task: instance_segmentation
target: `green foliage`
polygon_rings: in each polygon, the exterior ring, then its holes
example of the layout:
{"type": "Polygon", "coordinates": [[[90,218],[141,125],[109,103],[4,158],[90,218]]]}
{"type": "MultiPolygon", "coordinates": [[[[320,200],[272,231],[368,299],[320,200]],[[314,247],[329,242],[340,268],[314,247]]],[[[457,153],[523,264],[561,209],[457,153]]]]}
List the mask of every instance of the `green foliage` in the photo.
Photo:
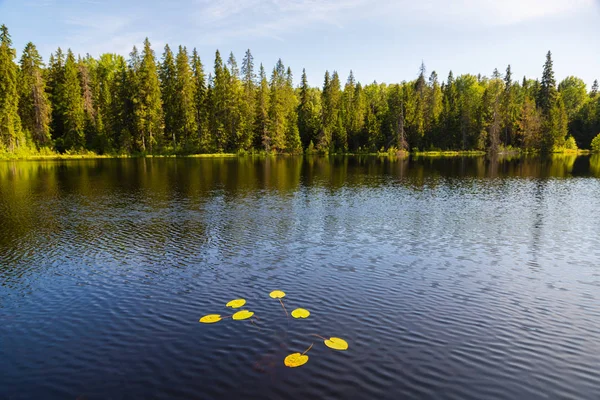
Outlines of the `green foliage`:
{"type": "Polygon", "coordinates": [[[9,151],[15,151],[20,147],[26,145],[21,129],[21,123],[18,110],[19,101],[18,84],[18,66],[14,63],[15,51],[11,46],[12,42],[6,26],[2,25],[0,28],[0,149],[3,148],[9,151]]]}
{"type": "Polygon", "coordinates": [[[51,105],[46,90],[46,81],[44,75],[43,64],[42,59],[34,45],[30,42],[26,46],[23,52],[20,62],[19,87],[19,113],[23,129],[27,137],[31,138],[36,148],[41,148],[51,146],[50,124],[51,116],[51,105]]]}
{"type": "Polygon", "coordinates": [[[600,133],[597,133],[599,134],[595,136],[591,143],[591,147],[592,151],[596,152],[600,152],[600,133]]]}

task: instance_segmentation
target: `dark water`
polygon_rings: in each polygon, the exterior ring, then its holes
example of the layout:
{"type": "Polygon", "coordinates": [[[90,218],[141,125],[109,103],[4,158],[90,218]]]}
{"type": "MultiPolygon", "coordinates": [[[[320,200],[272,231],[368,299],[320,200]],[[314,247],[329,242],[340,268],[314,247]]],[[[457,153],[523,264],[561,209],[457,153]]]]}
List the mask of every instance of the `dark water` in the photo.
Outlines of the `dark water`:
{"type": "Polygon", "coordinates": [[[392,160],[372,158],[166,159],[0,163],[0,399],[124,399],[141,398],[220,399],[400,399],[600,399],[600,157],[493,160],[478,158],[392,160]],[[207,313],[229,314],[225,302],[243,296],[259,318],[256,322],[225,320],[211,326],[197,321],[207,313]],[[287,310],[302,306],[313,313],[307,320],[289,319],[268,293],[275,289],[285,290],[287,310]],[[284,367],[285,355],[304,351],[314,341],[308,364],[294,370],[284,367]],[[344,353],[327,348],[311,334],[346,338],[351,348],[344,353]]]}

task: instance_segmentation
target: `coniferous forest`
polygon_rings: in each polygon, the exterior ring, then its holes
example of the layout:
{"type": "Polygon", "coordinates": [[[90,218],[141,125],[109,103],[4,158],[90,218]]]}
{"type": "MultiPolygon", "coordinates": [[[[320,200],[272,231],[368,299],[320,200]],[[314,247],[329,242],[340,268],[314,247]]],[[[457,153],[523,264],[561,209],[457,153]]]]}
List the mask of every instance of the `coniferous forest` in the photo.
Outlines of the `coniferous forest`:
{"type": "Polygon", "coordinates": [[[268,72],[262,64],[257,66],[249,49],[239,64],[234,55],[223,56],[217,50],[212,68],[203,63],[197,51],[166,46],[158,56],[147,38],[140,50],[134,47],[127,58],[116,54],[103,54],[98,58],[77,56],[70,50],[57,49],[45,63],[33,43],[27,43],[18,61],[7,27],[2,25],[0,33],[0,154],[85,153],[124,155],[222,153],[261,151],[283,153],[320,152],[351,152],[457,150],[550,152],[583,148],[600,150],[600,123],[600,98],[598,82],[594,81],[590,92],[580,78],[570,76],[556,84],[550,50],[546,55],[541,80],[513,77],[509,64],[502,73],[495,69],[490,76],[465,74],[443,78],[421,66],[416,79],[395,84],[373,83],[362,85],[351,73],[343,83],[337,72],[325,72],[322,88],[310,87],[303,70],[299,87],[294,87],[292,70],[280,61],[268,72]]]}

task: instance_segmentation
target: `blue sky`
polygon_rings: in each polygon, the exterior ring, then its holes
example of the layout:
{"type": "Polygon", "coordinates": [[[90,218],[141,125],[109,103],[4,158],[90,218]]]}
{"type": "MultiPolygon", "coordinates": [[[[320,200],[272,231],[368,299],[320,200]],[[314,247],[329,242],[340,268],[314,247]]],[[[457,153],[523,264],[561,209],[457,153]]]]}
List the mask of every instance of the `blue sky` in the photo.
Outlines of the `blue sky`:
{"type": "Polygon", "coordinates": [[[232,50],[240,62],[245,49],[251,48],[257,65],[262,61],[269,72],[279,57],[291,67],[297,82],[305,66],[311,85],[321,85],[325,70],[337,70],[344,81],[351,68],[360,82],[397,82],[414,79],[423,59],[429,72],[435,69],[443,80],[451,68],[455,74],[478,73],[490,75],[496,66],[501,72],[511,63],[515,78],[540,77],[547,50],[552,50],[557,80],[570,75],[581,77],[590,86],[593,80],[600,77],[600,0],[362,0],[120,0],[0,0],[0,21],[9,27],[15,45],[20,51],[29,40],[36,44],[45,60],[59,46],[72,49],[76,53],[97,55],[104,52],[114,52],[127,55],[134,44],[139,46],[147,35],[159,57],[166,42],[174,48],[179,44],[198,48],[203,61],[211,70],[216,48],[227,54],[232,50]]]}

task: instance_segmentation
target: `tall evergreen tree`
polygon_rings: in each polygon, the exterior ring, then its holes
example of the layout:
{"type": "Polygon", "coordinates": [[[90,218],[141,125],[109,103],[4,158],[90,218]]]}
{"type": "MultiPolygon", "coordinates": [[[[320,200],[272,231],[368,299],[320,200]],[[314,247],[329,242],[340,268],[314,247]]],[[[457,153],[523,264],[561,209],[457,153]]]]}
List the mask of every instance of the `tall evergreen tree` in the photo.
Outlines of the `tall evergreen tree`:
{"type": "Polygon", "coordinates": [[[270,107],[269,103],[270,97],[270,92],[269,85],[263,65],[261,63],[259,70],[259,86],[257,90],[256,104],[254,118],[255,123],[254,132],[254,146],[257,148],[261,148],[269,152],[271,148],[271,136],[269,130],[269,111],[270,107]]]}
{"type": "Polygon", "coordinates": [[[77,65],[78,71],[79,81],[82,93],[83,108],[84,114],[84,132],[85,148],[99,151],[103,150],[104,145],[99,142],[104,142],[103,138],[99,138],[95,100],[97,88],[96,81],[96,60],[89,55],[84,59],[79,58],[77,65]]]}
{"type": "Polygon", "coordinates": [[[216,151],[221,152],[227,149],[228,139],[224,123],[226,119],[228,110],[228,96],[230,79],[227,69],[224,65],[218,49],[215,54],[214,71],[214,76],[212,81],[211,94],[211,115],[210,119],[211,125],[211,134],[215,141],[215,145],[216,151]]]}
{"type": "Polygon", "coordinates": [[[537,104],[541,109],[545,116],[549,115],[551,109],[555,103],[558,96],[553,68],[553,64],[550,51],[549,50],[546,56],[546,61],[544,65],[543,73],[538,96],[537,104]]]}
{"type": "Polygon", "coordinates": [[[29,42],[24,49],[20,62],[20,68],[21,70],[19,84],[20,89],[19,102],[19,113],[22,125],[26,133],[32,140],[34,144],[37,148],[46,147],[50,146],[51,142],[50,130],[51,112],[51,107],[50,102],[46,93],[46,83],[44,75],[42,58],[33,43],[29,42]]]}
{"type": "Polygon", "coordinates": [[[178,53],[176,59],[176,72],[174,97],[175,113],[174,126],[176,139],[184,148],[188,152],[193,149],[194,137],[197,130],[195,103],[195,85],[193,72],[190,66],[189,56],[185,47],[179,46],[178,53]]]}
{"type": "Polygon", "coordinates": [[[209,151],[211,141],[208,123],[208,115],[207,88],[203,65],[196,49],[194,49],[192,55],[192,67],[194,86],[194,106],[197,130],[197,137],[196,142],[200,151],[209,151]]]}
{"type": "Polygon", "coordinates": [[[347,138],[347,133],[344,124],[343,117],[341,84],[338,72],[337,71],[333,71],[328,99],[330,101],[327,105],[331,113],[330,119],[332,135],[332,143],[333,147],[332,150],[346,152],[348,147],[347,138]]]}
{"type": "Polygon", "coordinates": [[[160,84],[156,61],[154,52],[151,47],[150,41],[146,38],[144,42],[144,46],[137,70],[135,74],[135,92],[133,96],[134,102],[134,111],[136,123],[136,142],[139,149],[143,152],[148,152],[153,153],[157,146],[161,146],[161,139],[163,135],[163,114],[161,96],[160,84]]]}
{"type": "Polygon", "coordinates": [[[240,77],[240,72],[235,55],[231,52],[227,63],[230,68],[226,72],[228,76],[228,80],[226,100],[226,113],[224,121],[228,138],[227,145],[227,149],[231,151],[241,148],[245,148],[245,143],[247,143],[247,138],[245,137],[247,133],[246,126],[245,114],[243,114],[244,91],[240,77]]]}
{"type": "Polygon", "coordinates": [[[67,53],[64,69],[64,83],[59,89],[61,109],[63,113],[63,137],[62,145],[65,150],[73,150],[77,151],[82,150],[85,146],[85,116],[82,92],[78,72],[78,65],[70,48],[67,53]]]}
{"type": "Polygon", "coordinates": [[[168,44],[165,46],[161,64],[159,70],[160,87],[162,106],[162,110],[164,117],[164,131],[166,136],[171,140],[173,149],[176,149],[178,143],[176,135],[177,133],[177,117],[176,90],[176,69],[174,55],[168,44]]]}
{"type": "Polygon", "coordinates": [[[291,69],[288,66],[286,73],[286,79],[283,94],[284,97],[285,117],[286,124],[285,129],[286,151],[290,153],[297,153],[302,150],[302,146],[299,133],[298,124],[298,116],[297,111],[298,101],[294,91],[293,82],[293,77],[291,69]]]}
{"type": "Polygon", "coordinates": [[[280,58],[272,72],[270,83],[269,118],[269,146],[270,150],[278,152],[285,151],[286,147],[286,95],[285,91],[286,81],[286,71],[283,63],[280,58]]]}
{"type": "Polygon", "coordinates": [[[19,98],[18,87],[18,67],[13,61],[16,55],[15,51],[12,47],[12,41],[6,26],[2,25],[0,28],[0,151],[3,147],[13,152],[18,146],[25,145],[21,131],[21,123],[18,111],[19,98]]]}
{"type": "Polygon", "coordinates": [[[313,134],[310,118],[311,114],[310,112],[309,93],[310,89],[305,69],[303,69],[299,93],[298,118],[298,125],[300,137],[301,137],[302,145],[306,149],[313,138],[314,132],[313,134]]]}
{"type": "Polygon", "coordinates": [[[254,70],[254,59],[249,48],[244,55],[241,69],[243,92],[243,97],[240,105],[241,118],[244,123],[241,131],[239,135],[238,147],[241,149],[248,150],[252,147],[254,140],[255,111],[256,91],[256,76],[254,70]]]}

